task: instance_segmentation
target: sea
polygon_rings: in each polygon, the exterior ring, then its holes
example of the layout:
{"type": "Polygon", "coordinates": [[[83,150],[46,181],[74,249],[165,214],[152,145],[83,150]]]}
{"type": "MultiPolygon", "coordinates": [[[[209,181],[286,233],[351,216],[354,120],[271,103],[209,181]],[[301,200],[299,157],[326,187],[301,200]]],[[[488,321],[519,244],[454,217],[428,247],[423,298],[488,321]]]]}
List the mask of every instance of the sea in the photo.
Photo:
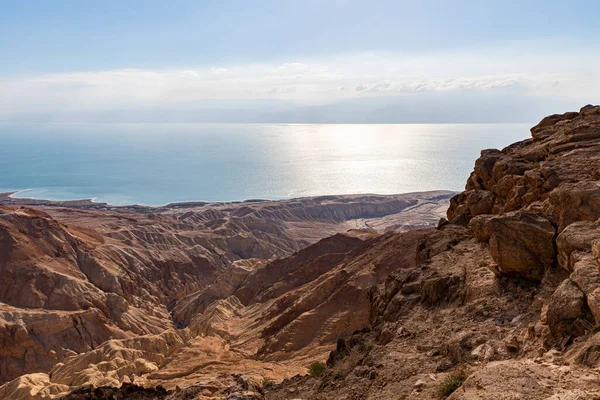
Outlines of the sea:
{"type": "Polygon", "coordinates": [[[514,142],[528,138],[531,124],[249,124],[143,123],[35,123],[28,124],[0,123],[0,192],[16,191],[14,197],[56,200],[90,199],[115,205],[139,204],[156,206],[174,202],[199,201],[215,202],[254,199],[280,199],[324,195],[353,194],[394,194],[442,189],[462,191],[481,149],[502,148],[514,142]]]}

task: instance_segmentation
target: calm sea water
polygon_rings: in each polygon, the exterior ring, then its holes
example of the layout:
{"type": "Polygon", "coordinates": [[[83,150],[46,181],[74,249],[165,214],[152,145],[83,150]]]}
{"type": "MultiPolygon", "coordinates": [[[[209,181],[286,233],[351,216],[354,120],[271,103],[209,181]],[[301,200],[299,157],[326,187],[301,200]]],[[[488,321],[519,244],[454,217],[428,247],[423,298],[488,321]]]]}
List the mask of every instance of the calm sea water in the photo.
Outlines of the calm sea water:
{"type": "Polygon", "coordinates": [[[60,200],[88,198],[113,204],[139,204],[156,205],[191,200],[228,201],[254,198],[275,199],[317,195],[367,193],[390,194],[439,189],[462,190],[480,150],[486,148],[500,148],[529,136],[529,125],[519,124],[354,125],[208,124],[0,124],[0,191],[24,190],[16,196],[60,200]]]}

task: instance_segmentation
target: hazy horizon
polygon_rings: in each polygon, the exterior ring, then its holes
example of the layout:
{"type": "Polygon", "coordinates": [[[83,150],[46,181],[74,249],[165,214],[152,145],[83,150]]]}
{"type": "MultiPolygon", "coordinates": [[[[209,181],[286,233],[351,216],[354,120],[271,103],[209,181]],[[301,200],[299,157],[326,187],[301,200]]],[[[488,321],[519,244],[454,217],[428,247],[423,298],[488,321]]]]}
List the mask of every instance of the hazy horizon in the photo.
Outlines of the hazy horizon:
{"type": "Polygon", "coordinates": [[[1,1],[0,28],[0,122],[241,122],[286,123],[378,123],[534,122],[549,114],[578,109],[585,104],[598,102],[600,50],[597,1],[574,1],[567,6],[557,1],[502,2],[466,1],[450,3],[440,0],[419,2],[338,0],[326,1],[174,1],[167,4],[156,0],[122,2],[111,0],[98,3],[65,0],[60,2],[37,1],[25,3],[1,1]]]}

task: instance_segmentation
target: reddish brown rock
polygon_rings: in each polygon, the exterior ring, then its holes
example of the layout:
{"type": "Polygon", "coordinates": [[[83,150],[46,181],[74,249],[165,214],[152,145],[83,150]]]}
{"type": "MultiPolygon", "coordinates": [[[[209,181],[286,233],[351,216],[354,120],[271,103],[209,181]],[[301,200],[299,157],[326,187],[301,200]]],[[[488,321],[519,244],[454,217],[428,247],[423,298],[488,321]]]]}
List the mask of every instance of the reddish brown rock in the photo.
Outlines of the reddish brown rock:
{"type": "MultiPolygon", "coordinates": [[[[438,210],[450,195],[443,192],[434,192],[430,195],[370,196],[334,196],[277,202],[243,202],[235,204],[177,204],[159,208],[135,207],[113,208],[92,203],[76,202],[54,204],[48,201],[45,207],[15,206],[0,206],[0,302],[2,348],[0,352],[0,383],[30,372],[45,372],[68,356],[93,350],[107,340],[159,333],[175,327],[185,327],[215,301],[226,298],[239,288],[248,275],[269,258],[286,255],[335,232],[370,225],[384,230],[391,226],[412,227],[418,214],[433,227],[440,217],[438,210]],[[412,207],[406,216],[402,210],[412,207]]],[[[38,204],[42,201],[0,197],[1,202],[38,204]]],[[[333,246],[324,252],[335,253],[333,246]]]]}
{"type": "Polygon", "coordinates": [[[483,151],[466,186],[467,191],[453,198],[448,213],[448,220],[469,220],[475,216],[471,212],[468,193],[473,190],[486,190],[491,192],[495,198],[492,213],[499,214],[525,208],[537,203],[547,218],[557,225],[559,232],[571,223],[580,220],[594,221],[600,217],[600,204],[598,200],[598,188],[596,174],[600,164],[600,106],[586,106],[578,113],[569,113],[547,117],[532,129],[533,138],[509,146],[502,150],[489,150],[483,151]],[[544,203],[550,197],[550,203],[544,203]]]}
{"type": "Polygon", "coordinates": [[[553,266],[555,254],[554,243],[555,230],[551,223],[546,219],[535,214],[520,211],[497,216],[483,216],[473,219],[470,225],[477,239],[488,244],[490,253],[496,262],[500,273],[508,275],[518,276],[534,280],[541,280],[547,270],[553,266]]]}
{"type": "Polygon", "coordinates": [[[596,222],[580,221],[572,224],[565,228],[558,236],[556,240],[557,254],[557,258],[559,265],[569,271],[573,271],[577,258],[581,257],[583,253],[590,253],[592,250],[592,243],[595,239],[600,238],[600,226],[596,222]]]}
{"type": "Polygon", "coordinates": [[[585,293],[573,282],[567,279],[558,287],[550,299],[547,314],[547,322],[550,329],[553,334],[561,339],[570,337],[576,337],[589,333],[590,312],[586,303],[585,293]]]}

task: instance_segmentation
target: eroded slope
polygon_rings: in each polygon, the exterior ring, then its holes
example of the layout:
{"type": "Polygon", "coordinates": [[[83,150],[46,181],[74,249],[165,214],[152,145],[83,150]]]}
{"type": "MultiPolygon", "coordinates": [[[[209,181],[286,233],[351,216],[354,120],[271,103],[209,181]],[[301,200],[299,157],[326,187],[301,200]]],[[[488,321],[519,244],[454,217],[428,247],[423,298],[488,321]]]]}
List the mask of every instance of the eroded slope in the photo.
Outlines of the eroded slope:
{"type": "MultiPolygon", "coordinates": [[[[18,387],[30,396],[29,387],[40,396],[54,396],[81,384],[120,384],[135,376],[146,375],[165,365],[180,347],[193,348],[212,360],[216,351],[225,365],[236,365],[265,346],[264,339],[250,340],[233,352],[230,347],[231,336],[241,337],[239,324],[232,321],[242,315],[240,309],[255,307],[241,323],[250,324],[270,307],[274,317],[282,303],[260,301],[261,306],[253,305],[247,295],[242,303],[232,294],[238,290],[255,291],[253,298],[267,289],[252,277],[243,290],[241,283],[270,264],[270,259],[278,255],[286,255],[338,230],[343,231],[356,226],[365,227],[385,216],[383,231],[388,223],[409,227],[432,225],[448,196],[447,191],[427,194],[388,196],[344,196],[277,202],[253,202],[233,204],[180,204],[157,209],[139,208],[119,208],[83,203],[69,206],[51,204],[41,207],[0,205],[0,274],[3,284],[0,288],[1,329],[0,378],[5,381],[30,372],[51,372],[52,381],[44,373],[21,378],[2,389],[18,387]],[[86,363],[84,368],[75,361],[80,353],[86,363]],[[218,321],[227,322],[236,329],[220,327],[218,321]],[[423,218],[416,219],[421,208],[423,218]],[[150,356],[143,352],[160,353],[150,356]]],[[[330,264],[324,269],[336,267],[347,253],[375,233],[334,237],[323,253],[330,264]]],[[[203,369],[201,360],[190,366],[175,360],[171,365],[185,370],[155,376],[157,381],[193,374],[194,370],[203,369]]],[[[304,367],[281,367],[282,374],[268,364],[274,378],[302,372],[304,367]]],[[[273,317],[266,318],[244,332],[250,337],[273,317]]],[[[296,286],[316,279],[318,272],[303,278],[300,271],[296,286]]],[[[259,372],[265,369],[259,360],[256,364],[259,372]]],[[[314,350],[323,357],[325,350],[314,350]]],[[[333,330],[327,343],[331,345],[333,330]]],[[[316,258],[311,254],[300,257],[316,258]]]]}

